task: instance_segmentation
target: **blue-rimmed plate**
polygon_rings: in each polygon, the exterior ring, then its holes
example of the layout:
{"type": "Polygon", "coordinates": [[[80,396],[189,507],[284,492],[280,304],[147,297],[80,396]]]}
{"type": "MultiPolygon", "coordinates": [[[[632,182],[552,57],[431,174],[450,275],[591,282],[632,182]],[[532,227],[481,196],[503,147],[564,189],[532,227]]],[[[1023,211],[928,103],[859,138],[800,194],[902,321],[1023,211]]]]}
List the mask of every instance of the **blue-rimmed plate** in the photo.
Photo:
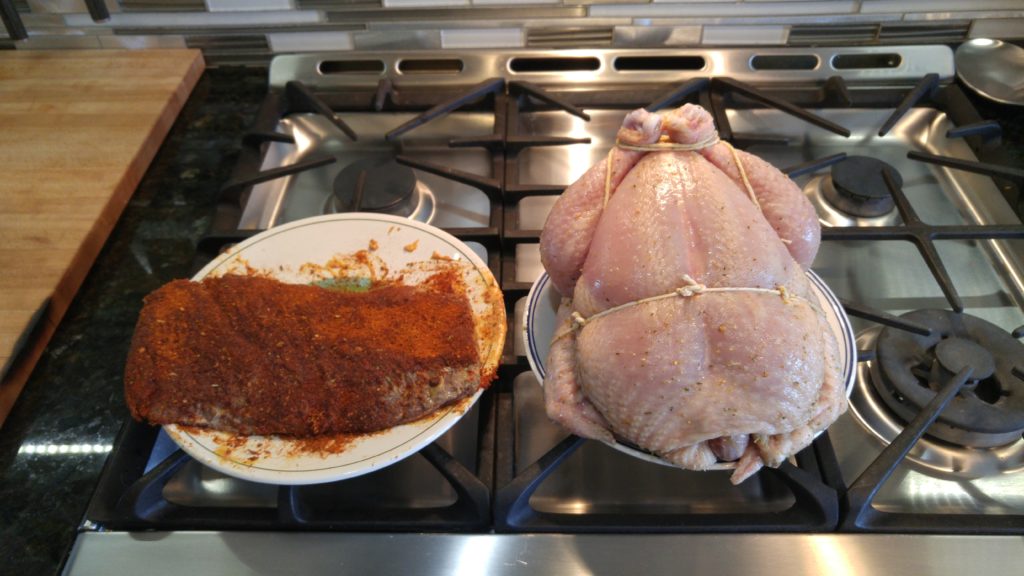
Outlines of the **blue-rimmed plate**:
{"type": "MultiPolygon", "coordinates": [[[[550,344],[556,325],[556,315],[562,297],[551,284],[547,273],[543,273],[533,285],[528,295],[526,308],[523,320],[524,340],[527,347],[527,358],[534,374],[542,385],[546,374],[545,363],[548,356],[550,344]]],[[[854,334],[848,318],[838,299],[819,276],[812,271],[808,271],[807,276],[814,294],[817,298],[839,346],[839,359],[843,369],[843,377],[848,397],[852,390],[856,375],[855,369],[857,357],[854,334]]],[[[673,465],[652,454],[620,443],[608,442],[611,447],[638,458],[665,465],[673,465]]],[[[719,468],[729,468],[734,463],[722,463],[719,468]]]]}
{"type": "MultiPolygon", "coordinates": [[[[479,352],[486,371],[496,369],[504,343],[505,311],[500,289],[485,262],[473,250],[451,235],[433,226],[389,215],[352,213],[307,218],[265,231],[237,245],[214,260],[192,278],[196,281],[229,273],[259,272],[289,283],[310,283],[335,282],[339,266],[346,270],[342,278],[359,280],[369,274],[381,274],[383,268],[402,273],[407,285],[432,275],[431,262],[444,267],[450,261],[460,262],[474,316],[479,352]],[[371,256],[366,271],[339,265],[339,259],[366,249],[371,256]]],[[[393,464],[419,451],[453,426],[481,395],[482,388],[476,394],[414,422],[375,433],[349,437],[326,449],[321,441],[315,449],[307,442],[274,436],[242,436],[213,430],[169,425],[163,426],[169,437],[197,461],[226,474],[246,480],[277,484],[314,484],[356,477],[393,464]]]]}

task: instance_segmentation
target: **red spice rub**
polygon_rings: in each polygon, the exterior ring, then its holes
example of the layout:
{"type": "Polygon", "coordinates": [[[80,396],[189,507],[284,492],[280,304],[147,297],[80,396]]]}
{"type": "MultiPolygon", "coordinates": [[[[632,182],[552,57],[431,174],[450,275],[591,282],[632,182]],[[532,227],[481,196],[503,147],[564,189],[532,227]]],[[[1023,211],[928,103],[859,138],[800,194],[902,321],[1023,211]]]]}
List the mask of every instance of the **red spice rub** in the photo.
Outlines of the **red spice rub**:
{"type": "Polygon", "coordinates": [[[267,278],[236,276],[206,279],[199,283],[182,280],[169,283],[147,297],[134,334],[125,377],[126,400],[134,417],[151,423],[196,425],[241,434],[277,434],[303,437],[331,433],[362,433],[375,431],[420,418],[487,385],[494,374],[482,374],[470,304],[455,271],[439,274],[422,286],[389,285],[362,293],[340,292],[312,286],[286,284],[267,278]]]}

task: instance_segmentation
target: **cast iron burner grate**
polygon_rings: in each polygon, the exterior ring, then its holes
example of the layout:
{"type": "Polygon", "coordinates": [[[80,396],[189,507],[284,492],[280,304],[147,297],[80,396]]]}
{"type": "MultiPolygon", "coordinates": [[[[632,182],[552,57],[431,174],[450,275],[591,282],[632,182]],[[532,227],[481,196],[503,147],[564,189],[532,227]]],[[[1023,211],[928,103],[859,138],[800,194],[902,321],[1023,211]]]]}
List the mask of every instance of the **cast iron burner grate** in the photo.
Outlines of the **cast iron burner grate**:
{"type": "MultiPolygon", "coordinates": [[[[422,532],[478,532],[490,529],[493,479],[495,410],[493,393],[487,392],[478,401],[479,419],[466,418],[453,429],[452,447],[468,438],[476,439],[468,456],[445,445],[444,436],[403,462],[359,478],[319,485],[272,487],[272,503],[183,503],[167,496],[178,479],[190,479],[195,462],[182,451],[173,452],[150,469],[146,465],[155,449],[159,429],[128,420],[118,437],[89,506],[83,528],[90,530],[304,530],[422,532]],[[435,482],[404,483],[409,479],[421,480],[424,470],[435,482]]],[[[243,146],[233,176],[223,187],[209,231],[199,242],[193,270],[197,271],[223,251],[261,231],[239,227],[241,213],[255,184],[326,166],[343,159],[332,154],[262,171],[267,142],[295,143],[291,135],[273,132],[280,119],[294,113],[315,113],[328,118],[349,141],[357,137],[338,114],[368,110],[372,90],[313,91],[294,81],[284,90],[271,90],[251,131],[243,137],[243,146]]],[[[382,169],[388,182],[409,178],[391,174],[421,170],[479,188],[492,201],[488,226],[444,229],[461,240],[480,243],[487,252],[488,267],[500,279],[500,235],[503,155],[499,147],[491,152],[492,178],[409,158],[383,154],[372,159],[388,159],[382,169]]],[[[493,111],[495,138],[505,137],[503,80],[469,90],[409,90],[387,96],[389,110],[401,111],[429,109],[401,130],[406,131],[468,103],[480,102],[477,109],[493,111]]],[[[418,211],[434,213],[434,194],[414,176],[411,191],[407,185],[400,194],[377,196],[364,187],[378,186],[376,168],[371,167],[365,178],[362,198],[356,199],[357,187],[341,191],[340,206],[358,204],[361,210],[395,211],[415,202],[418,211]]],[[[214,478],[212,484],[224,489],[224,478],[214,478]]]]}
{"type": "MultiPolygon", "coordinates": [[[[797,505],[771,519],[761,516],[729,519],[716,514],[668,515],[619,513],[599,514],[555,514],[532,507],[531,495],[584,441],[571,436],[528,466],[518,469],[513,450],[515,439],[512,394],[504,393],[498,397],[498,446],[496,462],[495,527],[496,531],[637,532],[833,530],[835,490],[839,491],[839,531],[982,532],[1020,532],[1023,518],[1015,515],[913,514],[881,513],[871,505],[874,496],[941,411],[970,376],[963,369],[951,378],[934,377],[933,389],[943,389],[914,420],[895,433],[893,441],[851,485],[842,475],[827,432],[796,457],[800,467],[785,465],[779,470],[766,469],[759,474],[783,476],[796,496],[797,505]]],[[[630,109],[646,99],[649,112],[691,101],[712,112],[720,137],[742,149],[755,144],[785,144],[785,138],[769,134],[744,134],[731,130],[727,108],[773,107],[846,138],[851,132],[806,110],[821,107],[891,107],[900,102],[879,132],[883,135],[923,98],[944,111],[957,126],[946,137],[963,137],[978,157],[989,162],[977,162],[910,152],[912,159],[992,176],[1000,186],[1024,178],[1024,171],[998,164],[1005,159],[983,145],[998,127],[980,127],[978,115],[956,84],[938,87],[936,75],[928,75],[910,92],[883,89],[849,92],[840,76],[812,89],[761,89],[726,78],[694,78],[665,90],[645,90],[639,85],[628,90],[564,90],[553,93],[581,109],[608,107],[630,109]]],[[[913,241],[954,310],[961,313],[963,305],[933,243],[939,240],[992,240],[1024,237],[1024,227],[1017,225],[929,225],[920,219],[906,198],[899,175],[882,161],[869,168],[878,183],[865,197],[888,195],[895,209],[875,218],[850,217],[824,202],[819,191],[814,195],[838,217],[821,232],[824,241],[913,241]]],[[[519,148],[506,148],[504,241],[502,287],[507,299],[514,301],[526,295],[532,283],[518,279],[515,251],[520,243],[536,244],[541,231],[519,227],[519,201],[529,197],[560,194],[565,186],[519,182],[519,148]]],[[[929,328],[907,318],[898,317],[846,299],[842,304],[849,314],[915,334],[930,334],[929,328]]],[[[792,178],[813,173],[844,161],[848,154],[838,153],[781,169],[792,178]]],[[[517,137],[518,114],[531,104],[522,98],[509,100],[507,141],[517,137]]],[[[873,349],[862,349],[858,354],[862,369],[874,356],[873,349]]],[[[511,371],[529,369],[522,360],[511,371]]]]}
{"type": "MultiPolygon", "coordinates": [[[[482,433],[477,450],[477,466],[468,466],[435,441],[407,460],[359,478],[324,484],[290,486],[254,485],[271,489],[271,503],[252,498],[255,487],[224,491],[233,479],[188,472],[189,465],[202,470],[183,450],[175,450],[147,471],[147,462],[156,449],[159,428],[128,420],[119,434],[86,514],[86,528],[110,530],[313,530],[457,532],[485,530],[491,525],[489,474],[491,450],[486,433],[482,433]],[[423,480],[426,467],[434,470],[454,495],[450,502],[442,491],[406,484],[402,477],[423,480]],[[188,502],[174,496],[174,484],[187,486],[188,502]],[[210,492],[216,501],[201,502],[197,495],[211,487],[210,492]],[[406,466],[406,470],[396,474],[398,466],[406,466]],[[380,499],[390,500],[392,505],[383,505],[380,499]]],[[[491,411],[481,400],[482,429],[490,429],[491,411]]]]}
{"type": "Polygon", "coordinates": [[[971,368],[971,374],[958,395],[929,428],[926,434],[958,445],[983,448],[1004,445],[1019,439],[1024,431],[1024,381],[1014,373],[1015,364],[1024,362],[1024,346],[1001,328],[977,317],[940,310],[921,310],[904,314],[904,318],[931,328],[932,334],[925,336],[884,327],[876,342],[876,360],[872,366],[872,384],[887,406],[905,421],[910,421],[938,393],[929,382],[945,380],[965,368],[971,368]]]}

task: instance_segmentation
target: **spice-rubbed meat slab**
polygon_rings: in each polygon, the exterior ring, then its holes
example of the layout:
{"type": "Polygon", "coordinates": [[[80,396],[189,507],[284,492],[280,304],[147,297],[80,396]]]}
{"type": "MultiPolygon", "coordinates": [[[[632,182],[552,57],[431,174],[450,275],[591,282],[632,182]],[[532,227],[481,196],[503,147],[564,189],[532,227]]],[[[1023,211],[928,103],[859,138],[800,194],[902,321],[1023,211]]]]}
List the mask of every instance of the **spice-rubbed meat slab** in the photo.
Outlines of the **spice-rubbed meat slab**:
{"type": "Polygon", "coordinates": [[[134,335],[125,375],[126,400],[134,418],[157,424],[186,424],[243,434],[309,436],[327,433],[359,433],[381,430],[419,418],[470,394],[493,379],[493,374],[482,374],[470,304],[453,271],[447,281],[440,274],[423,286],[385,286],[362,293],[343,292],[311,286],[287,284],[261,277],[231,276],[205,279],[201,282],[173,281],[147,296],[134,335]]]}

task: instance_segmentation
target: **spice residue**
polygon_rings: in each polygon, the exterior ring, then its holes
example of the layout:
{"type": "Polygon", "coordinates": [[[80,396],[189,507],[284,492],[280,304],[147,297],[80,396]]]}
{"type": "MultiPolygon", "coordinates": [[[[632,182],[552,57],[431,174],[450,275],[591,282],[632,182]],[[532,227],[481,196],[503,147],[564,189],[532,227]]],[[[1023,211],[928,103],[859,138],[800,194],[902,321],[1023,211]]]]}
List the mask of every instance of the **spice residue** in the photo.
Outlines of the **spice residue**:
{"type": "MultiPolygon", "coordinates": [[[[223,270],[217,272],[217,275],[240,275],[254,277],[262,277],[269,278],[274,276],[274,272],[270,270],[253,267],[246,258],[236,257],[229,261],[223,270]]],[[[284,271],[284,266],[278,266],[279,271],[284,271]]]]}
{"type": "Polygon", "coordinates": [[[343,254],[335,255],[323,264],[311,263],[306,263],[300,266],[299,270],[301,274],[307,276],[310,283],[318,283],[324,280],[335,280],[345,278],[364,278],[374,285],[383,282],[390,275],[390,271],[384,260],[367,250],[361,250],[351,254],[343,254]]]}
{"type": "Polygon", "coordinates": [[[348,434],[329,434],[325,435],[303,438],[292,438],[284,454],[290,457],[298,457],[312,455],[325,456],[342,453],[355,441],[366,435],[348,434]]]}

